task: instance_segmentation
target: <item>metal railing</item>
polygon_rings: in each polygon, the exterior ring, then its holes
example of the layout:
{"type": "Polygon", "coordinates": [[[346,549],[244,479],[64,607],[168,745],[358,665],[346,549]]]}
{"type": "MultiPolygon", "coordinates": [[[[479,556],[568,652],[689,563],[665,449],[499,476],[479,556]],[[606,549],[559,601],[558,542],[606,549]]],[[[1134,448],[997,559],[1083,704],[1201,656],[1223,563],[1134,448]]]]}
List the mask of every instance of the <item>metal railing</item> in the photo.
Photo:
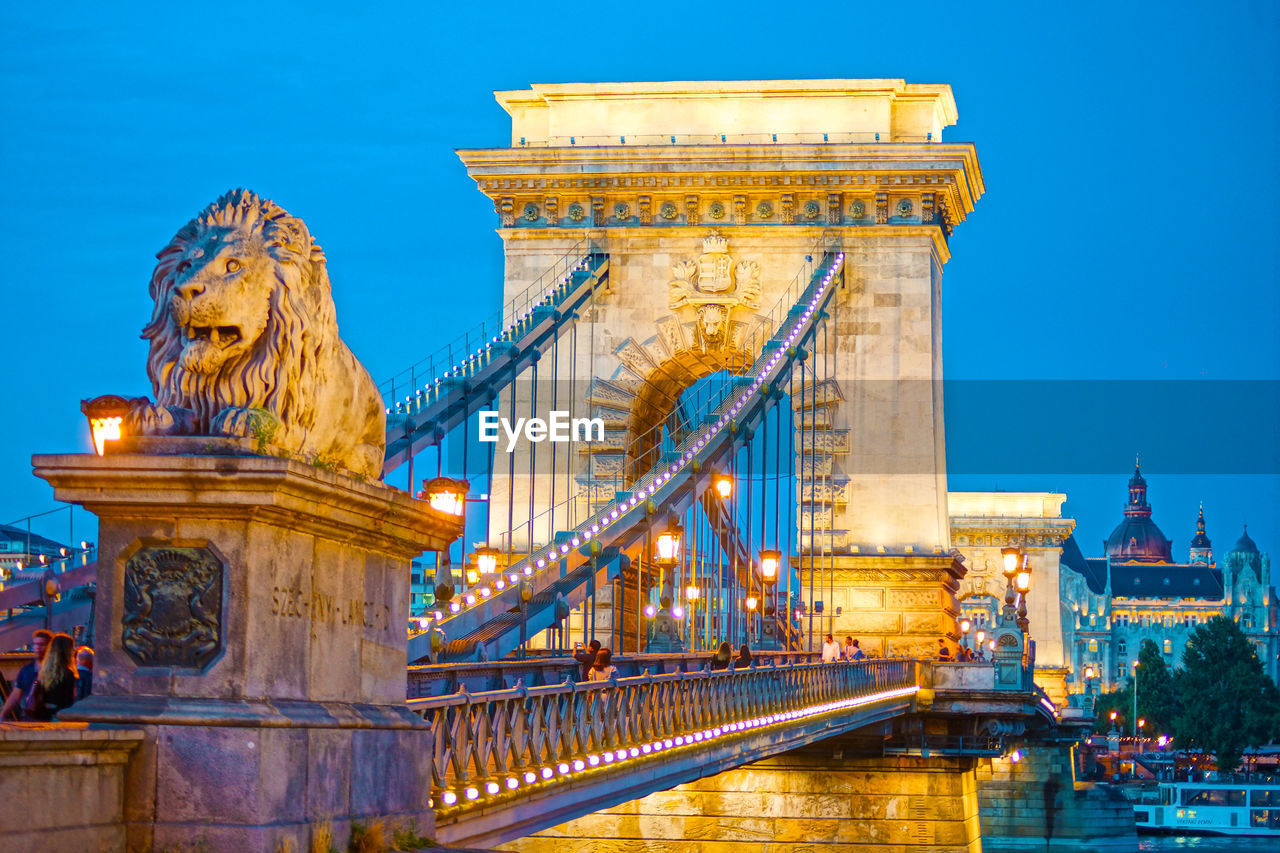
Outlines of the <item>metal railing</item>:
{"type": "Polygon", "coordinates": [[[823,133],[819,132],[795,133],[679,134],[599,135],[560,135],[537,139],[521,137],[515,147],[580,147],[617,146],[698,146],[711,145],[838,144],[917,143],[942,142],[930,132],[920,135],[894,134],[887,132],[863,131],[858,132],[823,133]]]}
{"type": "Polygon", "coordinates": [[[433,795],[437,808],[485,804],[594,773],[666,758],[672,750],[703,748],[763,727],[777,726],[914,694],[921,684],[921,661],[905,659],[851,663],[791,663],[729,671],[644,675],[593,682],[515,688],[471,694],[463,690],[451,695],[408,701],[409,708],[431,724],[433,741],[432,768],[433,795]]]}
{"type": "Polygon", "coordinates": [[[590,258],[603,252],[601,246],[584,239],[568,250],[522,291],[506,301],[500,311],[474,325],[434,352],[381,383],[378,387],[388,411],[411,412],[420,409],[439,382],[450,377],[466,376],[484,362],[487,348],[494,344],[515,339],[522,332],[522,326],[536,306],[557,304],[567,293],[573,274],[585,268],[590,258]]]}

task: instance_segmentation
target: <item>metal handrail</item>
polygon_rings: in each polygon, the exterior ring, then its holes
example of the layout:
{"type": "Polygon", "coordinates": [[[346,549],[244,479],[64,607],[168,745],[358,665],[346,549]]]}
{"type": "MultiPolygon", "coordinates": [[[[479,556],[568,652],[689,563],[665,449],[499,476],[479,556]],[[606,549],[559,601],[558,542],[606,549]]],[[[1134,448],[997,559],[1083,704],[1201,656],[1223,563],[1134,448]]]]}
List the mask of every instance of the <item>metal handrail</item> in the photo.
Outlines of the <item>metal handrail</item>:
{"type": "Polygon", "coordinates": [[[471,364],[482,358],[488,346],[513,339],[522,321],[539,305],[553,305],[567,292],[566,287],[573,273],[582,268],[589,257],[602,251],[592,240],[583,240],[574,245],[522,291],[505,302],[501,311],[474,325],[451,341],[378,385],[389,413],[412,405],[422,406],[420,395],[429,391],[433,383],[464,373],[471,364]]]}
{"type": "Polygon", "coordinates": [[[410,709],[432,725],[432,785],[437,808],[486,804],[530,790],[663,757],[670,750],[710,745],[752,730],[830,714],[864,704],[912,695],[921,686],[921,660],[883,659],[853,663],[795,663],[726,671],[643,675],[604,681],[512,688],[471,694],[463,689],[451,695],[407,701],[410,709]]]}
{"type": "Polygon", "coordinates": [[[742,144],[748,145],[791,144],[867,144],[902,143],[940,143],[942,139],[929,132],[922,134],[897,134],[874,131],[832,133],[828,132],[788,133],[689,134],[559,135],[538,139],[520,137],[517,147],[588,147],[611,146],[692,146],[742,144]]]}

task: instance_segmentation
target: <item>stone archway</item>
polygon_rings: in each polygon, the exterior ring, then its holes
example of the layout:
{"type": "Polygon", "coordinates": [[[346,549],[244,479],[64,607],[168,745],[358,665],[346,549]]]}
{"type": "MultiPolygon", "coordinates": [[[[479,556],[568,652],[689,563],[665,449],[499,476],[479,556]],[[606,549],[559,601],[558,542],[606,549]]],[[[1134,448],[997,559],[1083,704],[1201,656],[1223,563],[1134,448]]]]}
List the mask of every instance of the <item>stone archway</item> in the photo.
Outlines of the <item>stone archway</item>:
{"type": "Polygon", "coordinates": [[[592,451],[591,473],[619,478],[628,486],[655,463],[661,435],[657,427],[669,419],[682,393],[700,379],[722,370],[737,376],[749,370],[756,357],[752,344],[762,339],[763,320],[753,314],[732,320],[722,340],[710,345],[699,336],[696,320],[684,322],[674,314],[657,320],[658,333],[642,343],[630,337],[614,350],[620,365],[610,379],[594,379],[588,396],[594,413],[605,419],[607,432],[615,438],[592,451]]]}

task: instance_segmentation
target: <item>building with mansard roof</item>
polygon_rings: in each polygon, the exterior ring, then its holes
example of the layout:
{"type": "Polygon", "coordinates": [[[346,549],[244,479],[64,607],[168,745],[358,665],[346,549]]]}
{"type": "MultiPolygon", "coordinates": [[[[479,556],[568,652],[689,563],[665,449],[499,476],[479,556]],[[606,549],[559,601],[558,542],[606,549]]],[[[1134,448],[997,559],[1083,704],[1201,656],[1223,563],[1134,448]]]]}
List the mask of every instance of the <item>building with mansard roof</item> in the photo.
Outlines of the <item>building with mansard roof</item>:
{"type": "Polygon", "coordinates": [[[1234,619],[1253,643],[1268,675],[1280,683],[1280,637],[1277,602],[1268,555],[1262,553],[1246,529],[1230,550],[1216,560],[1202,505],[1182,563],[1176,560],[1175,546],[1154,521],[1147,495],[1147,482],[1135,464],[1122,519],[1103,543],[1101,557],[1086,557],[1073,534],[1074,520],[1061,517],[1060,507],[1066,495],[1047,493],[950,493],[949,499],[952,540],[965,559],[968,572],[959,592],[961,609],[976,628],[993,623],[1003,597],[1004,580],[999,571],[999,550],[1006,546],[1024,547],[1030,556],[1034,584],[1028,599],[1031,636],[1036,642],[1036,679],[1055,701],[1085,706],[1089,696],[1123,687],[1145,638],[1153,640],[1172,669],[1179,666],[1194,628],[1219,615],[1234,619]],[[1084,678],[1088,667],[1096,676],[1089,682],[1084,678]]]}

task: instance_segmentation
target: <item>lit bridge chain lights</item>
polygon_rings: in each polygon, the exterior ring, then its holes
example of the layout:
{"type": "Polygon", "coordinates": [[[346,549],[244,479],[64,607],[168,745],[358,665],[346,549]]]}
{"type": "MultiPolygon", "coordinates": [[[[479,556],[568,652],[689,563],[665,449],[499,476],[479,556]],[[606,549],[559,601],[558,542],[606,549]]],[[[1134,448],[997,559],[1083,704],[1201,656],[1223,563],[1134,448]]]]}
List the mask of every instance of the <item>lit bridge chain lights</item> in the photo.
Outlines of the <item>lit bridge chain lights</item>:
{"type": "Polygon", "coordinates": [[[526,577],[554,568],[574,550],[617,525],[628,526],[634,522],[627,514],[646,512],[646,499],[661,505],[659,491],[688,471],[701,456],[711,453],[752,401],[767,395],[771,386],[793,367],[801,344],[812,331],[824,305],[840,282],[845,254],[839,251],[826,254],[808,285],[790,305],[791,309],[762,350],[773,353],[767,358],[762,357],[750,374],[750,384],[741,392],[726,399],[708,424],[692,434],[679,446],[679,459],[668,465],[658,465],[635,484],[633,493],[608,504],[572,531],[568,541],[538,549],[535,554],[515,562],[496,580],[482,585],[463,597],[450,602],[447,612],[438,609],[410,626],[412,632],[428,631],[440,622],[483,603],[492,596],[526,577]]]}
{"type": "Polygon", "coordinates": [[[547,790],[572,780],[593,778],[669,758],[675,752],[712,749],[761,730],[780,730],[824,717],[913,696],[920,688],[920,663],[906,658],[845,664],[804,663],[730,671],[644,675],[612,680],[468,693],[408,701],[409,708],[431,723],[434,748],[432,763],[434,808],[443,813],[547,790]]]}

